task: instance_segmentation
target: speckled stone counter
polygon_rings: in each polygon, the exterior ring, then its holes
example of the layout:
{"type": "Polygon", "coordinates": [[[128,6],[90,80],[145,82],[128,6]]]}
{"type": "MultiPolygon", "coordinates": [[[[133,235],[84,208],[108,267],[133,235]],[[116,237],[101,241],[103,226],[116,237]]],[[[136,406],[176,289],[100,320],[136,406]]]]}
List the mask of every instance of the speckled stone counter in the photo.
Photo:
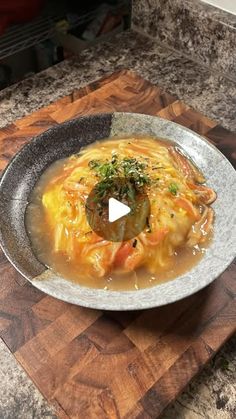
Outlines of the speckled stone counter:
{"type": "Polygon", "coordinates": [[[69,93],[74,89],[85,85],[105,75],[124,68],[129,68],[135,71],[148,80],[182,99],[188,104],[210,117],[218,121],[227,128],[236,131],[236,84],[217,73],[211,73],[204,67],[199,66],[194,62],[181,56],[178,52],[174,52],[159,44],[155,41],[135,32],[126,32],[115,37],[112,42],[101,44],[84,51],[80,55],[67,60],[36,75],[10,87],[0,92],[0,127],[5,125],[69,93]]]}
{"type": "MultiPolygon", "coordinates": [[[[115,37],[111,42],[94,47],[33,77],[0,92],[0,126],[3,127],[16,119],[52,102],[61,97],[105,75],[124,68],[132,69],[148,80],[182,99],[189,105],[218,121],[227,128],[236,131],[236,84],[217,73],[211,73],[206,69],[144,36],[133,32],[126,32],[115,37]]],[[[198,419],[202,418],[227,419],[232,419],[236,417],[236,389],[234,380],[236,369],[236,338],[232,338],[224,347],[212,362],[189,386],[173,405],[168,408],[164,415],[164,419],[198,419]]],[[[1,341],[0,350],[1,361],[0,374],[0,418],[6,419],[55,418],[54,414],[1,341]]]]}
{"type": "Polygon", "coordinates": [[[142,29],[147,34],[164,43],[171,48],[179,51],[195,60],[196,62],[225,73],[230,78],[236,80],[236,16],[197,0],[133,0],[133,11],[132,15],[133,27],[142,29]]]}
{"type": "Polygon", "coordinates": [[[22,369],[1,339],[0,340],[0,419],[40,419],[44,418],[51,419],[56,419],[56,417],[47,403],[23,370],[22,369]]]}

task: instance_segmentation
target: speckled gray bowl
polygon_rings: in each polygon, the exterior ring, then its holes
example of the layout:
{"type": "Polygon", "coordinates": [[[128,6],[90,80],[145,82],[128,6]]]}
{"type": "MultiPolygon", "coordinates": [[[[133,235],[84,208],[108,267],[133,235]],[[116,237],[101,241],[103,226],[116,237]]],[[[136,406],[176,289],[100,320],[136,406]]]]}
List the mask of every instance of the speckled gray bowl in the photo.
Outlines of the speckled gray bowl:
{"type": "Polygon", "coordinates": [[[178,125],[160,118],[140,114],[114,113],[80,118],[61,125],[56,126],[35,138],[16,155],[3,173],[0,184],[0,242],[4,252],[15,268],[35,286],[46,293],[68,302],[88,307],[111,310],[125,310],[150,308],[173,302],[190,295],[205,287],[224,271],[232,261],[235,255],[236,231],[236,172],[227,159],[213,146],[203,138],[193,132],[178,125]],[[40,263],[34,254],[25,228],[24,217],[29,195],[36,182],[47,166],[57,159],[69,156],[73,153],[78,152],[81,147],[94,141],[106,137],[133,133],[146,134],[173,140],[181,146],[196,163],[206,176],[208,185],[212,187],[217,193],[218,198],[213,205],[215,213],[214,239],[206,254],[199,264],[186,274],[166,283],[151,288],[134,291],[110,291],[88,288],[74,284],[57,275],[40,263]]]}

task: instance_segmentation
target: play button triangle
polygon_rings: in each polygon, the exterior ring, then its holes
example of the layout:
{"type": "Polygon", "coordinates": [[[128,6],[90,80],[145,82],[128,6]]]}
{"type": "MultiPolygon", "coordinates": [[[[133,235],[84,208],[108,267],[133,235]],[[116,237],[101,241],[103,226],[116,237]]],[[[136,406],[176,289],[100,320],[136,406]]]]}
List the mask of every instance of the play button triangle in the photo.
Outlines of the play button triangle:
{"type": "Polygon", "coordinates": [[[110,198],[108,204],[108,216],[109,222],[113,222],[130,213],[131,210],[130,207],[117,200],[114,198],[110,198]]]}
{"type": "Polygon", "coordinates": [[[127,191],[127,183],[126,179],[120,178],[115,178],[112,182],[112,189],[104,189],[104,182],[102,181],[97,183],[91,191],[86,201],[85,207],[87,220],[92,231],[93,231],[100,237],[107,241],[118,242],[122,242],[127,241],[136,237],[145,229],[147,228],[147,220],[150,215],[150,203],[147,194],[143,191],[139,192],[135,190],[134,196],[129,196],[128,193],[125,197],[117,191],[127,191]],[[101,192],[103,193],[101,197],[101,192]]]}

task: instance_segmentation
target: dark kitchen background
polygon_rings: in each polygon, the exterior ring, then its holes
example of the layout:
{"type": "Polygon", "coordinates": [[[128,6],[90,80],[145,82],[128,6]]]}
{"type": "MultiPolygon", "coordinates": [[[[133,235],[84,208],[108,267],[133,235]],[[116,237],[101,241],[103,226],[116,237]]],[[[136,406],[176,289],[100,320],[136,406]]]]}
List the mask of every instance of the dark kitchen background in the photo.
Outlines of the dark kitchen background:
{"type": "Polygon", "coordinates": [[[130,27],[131,0],[68,0],[0,0],[0,90],[14,83],[45,69],[86,48],[91,44],[103,41],[113,35],[130,27]]]}

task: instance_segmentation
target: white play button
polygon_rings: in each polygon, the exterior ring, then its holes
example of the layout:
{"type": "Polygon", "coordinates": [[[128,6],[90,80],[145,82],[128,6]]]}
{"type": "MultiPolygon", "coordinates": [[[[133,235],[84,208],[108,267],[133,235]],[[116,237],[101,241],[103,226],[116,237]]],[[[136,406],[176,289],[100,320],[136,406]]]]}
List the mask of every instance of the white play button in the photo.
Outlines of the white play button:
{"type": "Polygon", "coordinates": [[[111,186],[113,187],[104,190],[104,181],[98,182],[91,191],[86,201],[85,207],[87,220],[92,230],[100,237],[107,241],[118,242],[122,242],[130,240],[139,235],[144,230],[148,228],[147,224],[150,214],[150,203],[147,195],[142,189],[139,193],[135,188],[132,195],[127,193],[127,196],[122,195],[121,191],[127,191],[127,180],[122,178],[117,178],[112,181],[111,186]]]}
{"type": "Polygon", "coordinates": [[[109,222],[113,222],[130,213],[131,210],[130,207],[117,200],[113,198],[110,198],[108,204],[108,216],[109,222]]]}

